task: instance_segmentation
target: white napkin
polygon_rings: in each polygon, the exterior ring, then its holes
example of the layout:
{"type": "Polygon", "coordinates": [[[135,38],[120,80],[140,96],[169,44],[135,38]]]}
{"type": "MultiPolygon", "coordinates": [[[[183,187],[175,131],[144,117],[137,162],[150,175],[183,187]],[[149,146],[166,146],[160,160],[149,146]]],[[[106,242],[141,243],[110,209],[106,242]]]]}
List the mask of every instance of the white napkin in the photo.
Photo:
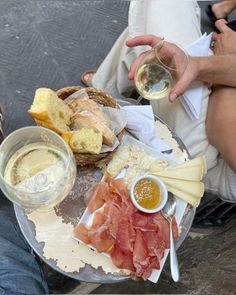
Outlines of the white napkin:
{"type": "Polygon", "coordinates": [[[125,106],[121,108],[126,111],[127,115],[127,122],[126,129],[133,135],[142,142],[149,146],[154,148],[161,152],[173,149],[161,139],[156,132],[154,116],[152,108],[149,104],[146,106],[125,106]]]}
{"type": "MultiPolygon", "coordinates": [[[[202,82],[198,81],[196,81],[190,85],[190,88],[185,92],[183,96],[180,100],[182,104],[189,116],[191,120],[194,120],[199,118],[201,110],[202,96],[204,87],[205,87],[202,82]]],[[[207,35],[205,32],[198,40],[197,40],[186,47],[185,49],[189,55],[194,56],[206,56],[208,55],[211,42],[212,34],[207,35]]]]}

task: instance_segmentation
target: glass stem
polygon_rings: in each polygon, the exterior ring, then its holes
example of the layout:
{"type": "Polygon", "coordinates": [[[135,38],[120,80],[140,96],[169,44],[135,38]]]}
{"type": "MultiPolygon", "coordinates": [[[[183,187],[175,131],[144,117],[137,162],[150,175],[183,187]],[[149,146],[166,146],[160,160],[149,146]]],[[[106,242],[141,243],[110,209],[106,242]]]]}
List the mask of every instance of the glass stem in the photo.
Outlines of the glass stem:
{"type": "Polygon", "coordinates": [[[142,103],[141,102],[143,99],[142,95],[141,97],[140,95],[137,99],[137,103],[138,105],[142,103]]]}

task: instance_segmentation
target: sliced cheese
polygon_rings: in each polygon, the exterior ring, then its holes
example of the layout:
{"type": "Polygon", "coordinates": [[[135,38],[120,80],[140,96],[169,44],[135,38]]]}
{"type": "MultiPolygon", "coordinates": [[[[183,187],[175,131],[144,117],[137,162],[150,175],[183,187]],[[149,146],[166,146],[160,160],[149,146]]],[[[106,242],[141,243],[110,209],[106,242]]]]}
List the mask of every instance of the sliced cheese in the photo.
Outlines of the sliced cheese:
{"type": "Polygon", "coordinates": [[[165,184],[173,187],[177,189],[185,192],[197,198],[201,198],[203,196],[204,192],[204,185],[202,182],[196,181],[191,181],[176,179],[164,177],[160,176],[160,180],[161,178],[165,183],[165,184]]]}
{"type": "Polygon", "coordinates": [[[169,167],[169,166],[168,162],[159,160],[155,160],[151,163],[149,171],[152,173],[163,171],[168,167],[169,167]]]}
{"type": "Polygon", "coordinates": [[[172,168],[175,169],[184,168],[188,167],[197,166],[202,166],[203,168],[204,173],[206,173],[207,168],[205,158],[204,156],[199,156],[194,159],[187,161],[181,164],[174,167],[172,168]]]}
{"type": "Polygon", "coordinates": [[[165,170],[159,171],[149,171],[152,173],[158,176],[161,176],[170,178],[186,180],[193,181],[200,181],[202,178],[204,174],[204,167],[200,166],[193,166],[188,167],[171,169],[171,168],[165,170]]]}
{"type": "Polygon", "coordinates": [[[201,198],[197,198],[183,191],[177,189],[171,186],[167,185],[168,191],[172,192],[174,195],[180,198],[190,204],[194,207],[198,207],[199,203],[200,205],[201,198]]]}

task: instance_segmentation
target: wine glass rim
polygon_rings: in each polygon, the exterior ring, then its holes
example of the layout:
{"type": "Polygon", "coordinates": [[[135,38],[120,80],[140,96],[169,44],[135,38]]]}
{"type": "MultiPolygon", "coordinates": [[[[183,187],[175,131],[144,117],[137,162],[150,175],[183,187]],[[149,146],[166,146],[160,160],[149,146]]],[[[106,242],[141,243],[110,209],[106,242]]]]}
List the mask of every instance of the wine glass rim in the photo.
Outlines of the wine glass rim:
{"type": "Polygon", "coordinates": [[[160,64],[167,69],[172,71],[177,72],[177,70],[168,66],[169,65],[164,64],[158,56],[157,52],[158,48],[159,50],[164,46],[162,45],[166,42],[179,48],[184,54],[186,58],[186,65],[184,71],[186,70],[189,60],[189,55],[185,49],[180,45],[179,44],[167,41],[163,38],[150,50],[153,50],[155,55],[155,56],[160,64]]]}
{"type": "MultiPolygon", "coordinates": [[[[4,146],[9,139],[17,133],[27,129],[40,129],[43,131],[45,131],[52,134],[58,138],[64,145],[66,149],[66,151],[69,156],[72,155],[73,157],[73,154],[69,146],[62,137],[52,130],[41,126],[35,126],[31,125],[33,126],[26,126],[13,131],[3,140],[0,146],[0,153],[3,146],[4,146]]],[[[3,175],[5,173],[0,173],[0,180],[4,183],[11,187],[13,189],[17,188],[5,179],[3,175]]],[[[70,164],[70,161],[67,161],[65,169],[67,172],[70,164]]],[[[28,195],[33,195],[39,192],[27,192],[28,195]]],[[[26,190],[19,187],[18,186],[17,190],[23,192],[26,190]]],[[[50,189],[46,189],[44,192],[48,190],[50,189]]],[[[58,181],[60,181],[59,179],[58,181]]]]}

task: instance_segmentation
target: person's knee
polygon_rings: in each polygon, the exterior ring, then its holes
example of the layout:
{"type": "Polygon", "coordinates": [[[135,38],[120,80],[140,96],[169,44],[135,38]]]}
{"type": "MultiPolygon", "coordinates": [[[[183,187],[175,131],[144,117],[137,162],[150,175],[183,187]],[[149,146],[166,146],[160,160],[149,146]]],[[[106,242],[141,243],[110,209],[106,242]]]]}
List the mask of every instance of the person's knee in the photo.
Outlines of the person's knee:
{"type": "Polygon", "coordinates": [[[210,144],[214,146],[218,151],[221,155],[229,167],[236,173],[236,159],[235,155],[236,137],[236,114],[235,110],[236,106],[236,102],[235,98],[236,94],[236,89],[231,87],[215,86],[209,100],[208,109],[207,115],[205,123],[205,127],[207,138],[210,144]]]}
{"type": "Polygon", "coordinates": [[[14,227],[8,228],[9,232],[8,234],[1,232],[0,239],[0,294],[41,294],[48,293],[48,288],[41,269],[37,262],[25,246],[23,241],[11,238],[16,236],[16,233],[14,227]]]}

